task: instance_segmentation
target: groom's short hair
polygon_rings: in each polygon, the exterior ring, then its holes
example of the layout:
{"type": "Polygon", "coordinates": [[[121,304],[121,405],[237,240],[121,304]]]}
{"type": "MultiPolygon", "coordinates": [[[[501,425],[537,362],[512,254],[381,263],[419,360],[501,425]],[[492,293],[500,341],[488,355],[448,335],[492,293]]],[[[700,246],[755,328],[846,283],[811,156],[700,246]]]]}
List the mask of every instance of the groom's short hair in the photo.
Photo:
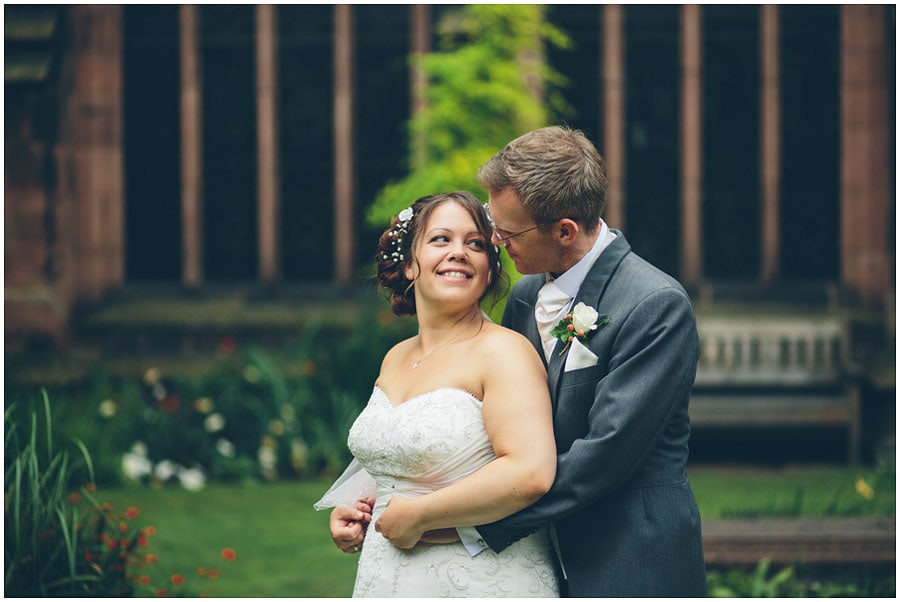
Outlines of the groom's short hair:
{"type": "Polygon", "coordinates": [[[484,164],[478,172],[478,183],[486,190],[495,192],[509,187],[516,191],[524,207],[537,224],[548,224],[565,217],[576,218],[588,232],[594,230],[605,207],[608,187],[608,176],[605,162],[595,147],[581,131],[559,126],[551,126],[538,129],[516,138],[484,164]]]}

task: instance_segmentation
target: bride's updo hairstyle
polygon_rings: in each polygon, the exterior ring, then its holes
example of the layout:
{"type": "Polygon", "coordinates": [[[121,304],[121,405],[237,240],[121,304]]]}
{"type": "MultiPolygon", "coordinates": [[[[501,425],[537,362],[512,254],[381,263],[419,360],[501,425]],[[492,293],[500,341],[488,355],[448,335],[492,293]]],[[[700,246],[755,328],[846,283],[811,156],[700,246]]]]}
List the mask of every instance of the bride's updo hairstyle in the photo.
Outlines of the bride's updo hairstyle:
{"type": "Polygon", "coordinates": [[[482,205],[473,194],[462,191],[420,197],[411,206],[392,218],[391,224],[380,236],[375,257],[379,285],[391,302],[393,312],[399,316],[416,314],[415,298],[413,292],[414,282],[406,277],[404,269],[415,261],[414,250],[423,228],[434,209],[443,203],[454,202],[467,210],[486,242],[486,251],[491,272],[488,285],[480,301],[492,294],[494,303],[500,297],[503,287],[499,286],[503,278],[499,255],[499,248],[490,243],[492,228],[482,205]]]}

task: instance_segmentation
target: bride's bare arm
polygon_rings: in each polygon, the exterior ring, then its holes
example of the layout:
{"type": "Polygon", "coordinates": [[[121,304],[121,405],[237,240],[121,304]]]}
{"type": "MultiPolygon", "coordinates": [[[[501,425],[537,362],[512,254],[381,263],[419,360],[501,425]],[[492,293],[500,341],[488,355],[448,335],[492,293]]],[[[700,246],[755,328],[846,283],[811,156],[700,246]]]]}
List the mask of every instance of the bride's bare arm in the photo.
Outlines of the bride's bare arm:
{"type": "Polygon", "coordinates": [[[482,524],[503,518],[533,503],[549,490],[555,476],[556,452],[552,427],[551,403],[544,368],[533,346],[521,335],[505,332],[481,346],[477,363],[483,371],[484,394],[483,411],[485,425],[497,458],[465,478],[445,488],[427,495],[412,499],[394,496],[374,527],[399,548],[411,548],[418,542],[425,531],[482,524]]]}

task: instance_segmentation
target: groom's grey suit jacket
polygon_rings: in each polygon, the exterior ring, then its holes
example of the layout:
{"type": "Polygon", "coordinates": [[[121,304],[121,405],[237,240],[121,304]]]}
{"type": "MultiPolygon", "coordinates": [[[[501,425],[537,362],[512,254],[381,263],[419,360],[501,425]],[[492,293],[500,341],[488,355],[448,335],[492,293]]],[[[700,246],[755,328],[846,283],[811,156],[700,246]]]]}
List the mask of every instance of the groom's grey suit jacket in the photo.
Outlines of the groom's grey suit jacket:
{"type": "MultiPolygon", "coordinates": [[[[567,353],[560,342],[547,360],[558,457],[556,481],[550,491],[533,505],[496,523],[476,527],[484,540],[496,551],[549,523],[555,524],[570,597],[655,596],[701,597],[707,595],[699,511],[685,472],[690,430],[688,403],[699,355],[699,341],[691,303],[681,284],[634,254],[622,234],[614,231],[617,237],[600,255],[582,284],[574,303],[582,302],[611,317],[610,323],[588,335],[588,348],[599,358],[595,366],[563,371],[567,353]]],[[[534,316],[535,303],[544,275],[525,276],[512,290],[502,323],[528,337],[543,358],[543,351],[534,316]]]]}

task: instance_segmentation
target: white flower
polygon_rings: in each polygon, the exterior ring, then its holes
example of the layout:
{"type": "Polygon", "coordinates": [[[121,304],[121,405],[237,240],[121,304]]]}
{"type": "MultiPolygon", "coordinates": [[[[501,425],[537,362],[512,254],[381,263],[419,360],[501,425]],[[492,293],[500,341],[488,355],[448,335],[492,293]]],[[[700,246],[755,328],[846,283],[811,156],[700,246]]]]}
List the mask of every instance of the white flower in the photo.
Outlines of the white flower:
{"type": "Polygon", "coordinates": [[[225,425],[225,419],[223,415],[219,413],[212,413],[204,419],[204,427],[208,433],[214,433],[223,429],[225,425]]]}
{"type": "Polygon", "coordinates": [[[290,455],[292,467],[296,470],[304,470],[307,466],[308,448],[305,442],[299,438],[294,438],[291,442],[291,451],[290,455]]]}
{"type": "Polygon", "coordinates": [[[296,418],[296,412],[293,406],[288,403],[283,403],[280,407],[280,414],[283,419],[287,422],[293,422],[296,418]]]}
{"type": "Polygon", "coordinates": [[[229,441],[223,438],[219,438],[216,443],[216,448],[219,453],[223,456],[229,458],[233,458],[235,455],[235,448],[233,444],[229,441]]]}
{"type": "Polygon", "coordinates": [[[155,472],[155,476],[160,480],[165,482],[173,476],[177,474],[179,467],[169,460],[164,460],[156,465],[155,472]]]}
{"type": "Polygon", "coordinates": [[[207,397],[201,397],[196,399],[194,403],[194,407],[197,412],[205,414],[209,414],[213,409],[214,405],[211,399],[207,397]]]}
{"type": "Polygon", "coordinates": [[[588,331],[597,329],[597,320],[599,316],[598,312],[593,308],[588,306],[581,302],[575,306],[572,312],[572,322],[576,333],[581,332],[587,333],[588,331]]]}
{"type": "Polygon", "coordinates": [[[259,382],[260,378],[260,371],[254,365],[249,365],[244,368],[243,375],[246,381],[250,383],[255,383],[259,382]]]}
{"type": "Polygon", "coordinates": [[[201,489],[205,486],[206,478],[204,472],[199,468],[187,469],[183,468],[178,471],[177,476],[183,488],[184,488],[190,491],[197,491],[201,489]]]}
{"type": "Polygon", "coordinates": [[[130,480],[136,481],[150,474],[152,470],[152,464],[144,455],[130,452],[123,455],[122,460],[122,470],[126,477],[130,480]]]}
{"type": "Polygon", "coordinates": [[[99,414],[104,418],[111,418],[116,414],[117,410],[117,404],[112,399],[106,399],[99,403],[98,410],[99,414]]]}
{"type": "Polygon", "coordinates": [[[153,396],[157,401],[161,401],[165,399],[167,395],[167,392],[165,387],[162,383],[158,382],[152,387],[151,391],[153,396]]]}
{"type": "Polygon", "coordinates": [[[132,446],[131,453],[141,456],[146,457],[148,453],[147,446],[141,441],[136,441],[132,446]]]}
{"type": "Polygon", "coordinates": [[[143,379],[145,384],[152,387],[154,385],[160,380],[161,376],[161,372],[158,368],[152,367],[144,372],[143,379]]]}
{"type": "Polygon", "coordinates": [[[258,460],[262,474],[267,480],[274,480],[278,476],[276,467],[277,463],[277,456],[274,449],[264,444],[258,451],[258,460]]]}
{"type": "Polygon", "coordinates": [[[413,217],[413,211],[410,206],[399,213],[398,217],[401,222],[405,222],[411,220],[413,217]]]}

